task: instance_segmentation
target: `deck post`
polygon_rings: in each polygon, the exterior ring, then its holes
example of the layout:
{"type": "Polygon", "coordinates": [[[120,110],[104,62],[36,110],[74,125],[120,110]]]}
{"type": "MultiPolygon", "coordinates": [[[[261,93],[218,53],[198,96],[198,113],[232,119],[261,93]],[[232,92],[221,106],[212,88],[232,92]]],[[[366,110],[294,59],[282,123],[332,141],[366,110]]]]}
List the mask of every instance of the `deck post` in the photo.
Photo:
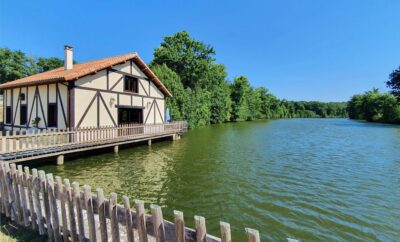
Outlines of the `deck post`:
{"type": "Polygon", "coordinates": [[[178,133],[175,133],[175,135],[174,133],[172,137],[173,141],[178,140],[180,140],[181,137],[180,136],[178,133]]]}
{"type": "Polygon", "coordinates": [[[64,155],[59,155],[57,158],[57,165],[63,165],[64,163],[64,155]]]}
{"type": "Polygon", "coordinates": [[[114,147],[114,153],[118,153],[119,151],[119,146],[117,145],[115,146],[114,147]]]}
{"type": "Polygon", "coordinates": [[[148,141],[148,146],[151,146],[152,144],[152,140],[150,138],[148,141]]]}

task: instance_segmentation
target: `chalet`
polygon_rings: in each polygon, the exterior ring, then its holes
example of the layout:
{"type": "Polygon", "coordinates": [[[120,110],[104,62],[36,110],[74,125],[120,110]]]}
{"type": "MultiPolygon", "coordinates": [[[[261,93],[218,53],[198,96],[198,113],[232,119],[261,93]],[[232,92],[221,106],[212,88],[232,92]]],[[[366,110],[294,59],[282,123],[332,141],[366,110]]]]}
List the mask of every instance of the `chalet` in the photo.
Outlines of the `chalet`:
{"type": "Polygon", "coordinates": [[[34,125],[41,129],[55,128],[60,129],[85,127],[116,126],[129,123],[152,124],[165,123],[165,98],[173,96],[159,79],[136,53],[127,54],[78,64],[73,64],[73,47],[65,46],[64,67],[37,74],[6,83],[0,85],[4,95],[3,108],[4,126],[6,130],[26,130],[34,125]]]}

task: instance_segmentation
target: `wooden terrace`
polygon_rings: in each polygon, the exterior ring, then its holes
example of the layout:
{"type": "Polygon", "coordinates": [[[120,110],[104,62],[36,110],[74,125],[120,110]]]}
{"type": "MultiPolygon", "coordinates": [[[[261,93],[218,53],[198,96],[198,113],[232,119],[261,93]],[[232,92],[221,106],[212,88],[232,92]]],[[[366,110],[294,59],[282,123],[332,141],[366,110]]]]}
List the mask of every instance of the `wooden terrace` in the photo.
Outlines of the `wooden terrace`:
{"type": "Polygon", "coordinates": [[[0,149],[0,161],[19,162],[30,161],[38,159],[45,159],[53,157],[57,157],[57,163],[63,163],[64,155],[76,153],[84,152],[113,147],[115,152],[118,152],[119,146],[140,142],[147,142],[151,146],[151,141],[163,138],[168,138],[177,139],[179,135],[187,130],[187,123],[182,121],[163,124],[147,125],[123,125],[116,127],[109,126],[96,128],[93,127],[62,130],[39,130],[35,133],[27,134],[25,130],[20,133],[7,131],[5,136],[1,136],[0,149]]]}

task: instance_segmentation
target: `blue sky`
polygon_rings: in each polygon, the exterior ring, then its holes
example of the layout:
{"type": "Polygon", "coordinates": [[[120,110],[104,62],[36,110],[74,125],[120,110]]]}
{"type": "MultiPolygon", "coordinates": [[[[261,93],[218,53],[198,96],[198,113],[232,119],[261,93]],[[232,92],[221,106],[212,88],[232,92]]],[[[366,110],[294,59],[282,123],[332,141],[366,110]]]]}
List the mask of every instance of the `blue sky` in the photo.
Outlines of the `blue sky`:
{"type": "Polygon", "coordinates": [[[217,61],[226,65],[231,80],[238,75],[246,75],[254,86],[264,86],[280,98],[296,100],[346,101],[351,95],[376,87],[386,91],[385,84],[389,73],[400,65],[400,1],[393,0],[351,1],[329,0],[311,1],[301,0],[283,1],[207,1],[40,1],[0,0],[0,46],[21,50],[33,56],[58,57],[63,58],[63,44],[71,44],[74,48],[74,57],[80,62],[136,51],[148,62],[152,59],[153,50],[159,45],[163,37],[181,30],[187,30],[195,38],[214,46],[217,52],[217,61]]]}

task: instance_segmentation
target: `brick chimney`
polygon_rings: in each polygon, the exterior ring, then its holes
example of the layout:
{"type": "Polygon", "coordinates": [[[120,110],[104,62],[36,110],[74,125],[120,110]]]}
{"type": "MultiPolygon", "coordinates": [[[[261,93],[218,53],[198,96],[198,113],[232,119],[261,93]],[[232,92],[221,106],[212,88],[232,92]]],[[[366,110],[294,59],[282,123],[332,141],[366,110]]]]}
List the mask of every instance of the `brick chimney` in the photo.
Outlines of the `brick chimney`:
{"type": "Polygon", "coordinates": [[[64,70],[69,70],[73,69],[73,47],[68,45],[65,45],[64,48],[64,70]]]}

